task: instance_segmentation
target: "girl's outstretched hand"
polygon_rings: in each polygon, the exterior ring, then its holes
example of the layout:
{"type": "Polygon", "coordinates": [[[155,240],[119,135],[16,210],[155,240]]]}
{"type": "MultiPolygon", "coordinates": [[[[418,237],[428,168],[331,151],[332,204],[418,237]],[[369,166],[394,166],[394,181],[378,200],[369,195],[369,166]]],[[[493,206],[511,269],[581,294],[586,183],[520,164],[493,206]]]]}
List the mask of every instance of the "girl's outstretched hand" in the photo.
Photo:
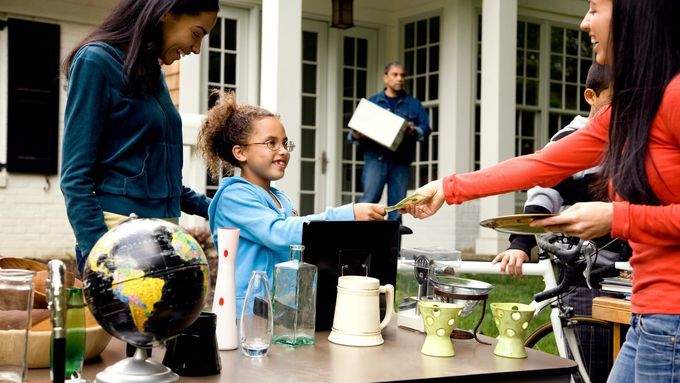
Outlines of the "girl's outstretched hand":
{"type": "Polygon", "coordinates": [[[420,194],[428,198],[416,204],[407,205],[404,209],[399,210],[400,213],[406,213],[410,214],[416,218],[423,219],[435,214],[441,207],[445,201],[442,179],[437,179],[421,187],[414,192],[414,194],[420,194]]]}
{"type": "Polygon", "coordinates": [[[355,203],[353,206],[355,220],[358,221],[384,220],[386,213],[385,207],[383,205],[367,203],[355,203]]]}
{"type": "Polygon", "coordinates": [[[564,233],[571,236],[575,236],[585,240],[596,238],[602,236],[611,232],[613,217],[613,204],[604,202],[585,202],[575,204],[556,216],[534,221],[529,224],[533,227],[544,227],[547,231],[564,233]]]}

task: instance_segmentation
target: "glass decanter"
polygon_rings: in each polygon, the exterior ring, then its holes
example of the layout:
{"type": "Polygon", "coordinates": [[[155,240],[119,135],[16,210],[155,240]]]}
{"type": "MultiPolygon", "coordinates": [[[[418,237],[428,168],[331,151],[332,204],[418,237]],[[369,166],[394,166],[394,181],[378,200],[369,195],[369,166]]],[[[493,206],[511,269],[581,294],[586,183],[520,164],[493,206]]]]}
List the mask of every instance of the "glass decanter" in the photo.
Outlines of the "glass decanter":
{"type": "Polygon", "coordinates": [[[265,271],[253,271],[248,286],[242,309],[239,325],[239,330],[240,346],[242,351],[246,356],[255,357],[261,357],[266,355],[271,345],[272,339],[273,328],[271,296],[267,277],[265,271]]]}
{"type": "Polygon", "coordinates": [[[303,262],[304,245],[290,245],[290,260],[275,265],[274,276],[274,343],[296,346],[314,344],[315,324],[317,278],[318,270],[315,265],[303,262]]]}

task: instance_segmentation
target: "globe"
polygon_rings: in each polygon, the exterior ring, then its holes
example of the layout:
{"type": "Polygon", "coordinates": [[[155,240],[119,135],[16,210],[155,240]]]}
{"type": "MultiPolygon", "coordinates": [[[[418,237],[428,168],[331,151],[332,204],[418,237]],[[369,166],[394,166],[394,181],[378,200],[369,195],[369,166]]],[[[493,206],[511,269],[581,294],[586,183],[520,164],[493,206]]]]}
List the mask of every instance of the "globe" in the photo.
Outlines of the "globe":
{"type": "Polygon", "coordinates": [[[137,347],[148,348],[178,334],[195,321],[204,306],[209,286],[209,266],[205,255],[196,240],[180,227],[165,220],[130,218],[114,228],[98,240],[90,253],[83,272],[84,290],[87,305],[99,324],[111,335],[137,347]]]}

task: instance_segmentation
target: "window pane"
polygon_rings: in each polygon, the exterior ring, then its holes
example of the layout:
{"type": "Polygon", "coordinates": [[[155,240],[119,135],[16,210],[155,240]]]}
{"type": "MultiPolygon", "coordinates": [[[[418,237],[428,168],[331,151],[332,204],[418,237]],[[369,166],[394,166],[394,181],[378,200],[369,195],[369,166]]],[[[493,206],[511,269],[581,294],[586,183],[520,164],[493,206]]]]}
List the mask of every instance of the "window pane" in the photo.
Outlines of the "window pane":
{"type": "Polygon", "coordinates": [[[577,92],[578,94],[578,87],[574,85],[565,85],[565,108],[568,109],[575,109],[577,108],[576,101],[578,97],[577,92]]]}
{"type": "Polygon", "coordinates": [[[516,83],[516,104],[524,104],[524,80],[521,78],[517,78],[516,83]]]}
{"type": "Polygon", "coordinates": [[[356,85],[356,96],[359,97],[366,97],[367,95],[367,72],[364,70],[357,70],[356,73],[357,78],[356,85]]]}
{"type": "Polygon", "coordinates": [[[225,30],[224,37],[224,48],[227,50],[237,50],[237,21],[233,19],[224,19],[225,30]]]}
{"type": "Polygon", "coordinates": [[[360,146],[356,148],[355,153],[355,160],[358,161],[364,161],[364,153],[362,147],[360,147],[360,146]]]}
{"type": "Polygon", "coordinates": [[[421,101],[425,100],[426,90],[426,77],[422,76],[416,78],[416,97],[421,101]]]}
{"type": "Polygon", "coordinates": [[[210,31],[208,39],[209,39],[209,47],[216,48],[221,48],[220,43],[221,45],[221,38],[222,18],[218,18],[216,23],[212,30],[210,31]]]}
{"type": "Polygon", "coordinates": [[[580,53],[582,57],[591,57],[592,55],[592,43],[591,45],[589,34],[586,32],[581,31],[580,34],[581,38],[580,47],[580,53]]]}
{"type": "Polygon", "coordinates": [[[236,54],[226,53],[224,55],[224,84],[236,84],[236,54]]]}
{"type": "Polygon", "coordinates": [[[302,125],[312,126],[316,125],[316,97],[308,97],[302,96],[302,125]]]}
{"type": "Polygon", "coordinates": [[[316,133],[314,129],[302,129],[300,152],[301,152],[300,156],[306,158],[315,158],[315,139],[316,133]]]}
{"type": "Polygon", "coordinates": [[[304,190],[313,191],[315,184],[315,162],[303,161],[301,164],[301,189],[304,190]]]}
{"type": "Polygon", "coordinates": [[[531,23],[527,23],[527,49],[538,50],[540,49],[540,25],[531,23]]]}
{"type": "Polygon", "coordinates": [[[562,56],[555,55],[551,55],[551,67],[550,65],[551,70],[550,79],[553,80],[558,81],[562,81],[562,75],[563,69],[562,56]]]}
{"type": "Polygon", "coordinates": [[[414,23],[410,23],[406,24],[404,29],[405,33],[404,40],[404,48],[407,49],[411,48],[414,46],[415,36],[415,28],[414,23]]]}
{"type": "Polygon", "coordinates": [[[551,82],[550,87],[550,107],[558,108],[562,108],[562,88],[561,84],[551,82]]]}
{"type": "Polygon", "coordinates": [[[303,60],[308,61],[317,61],[317,40],[318,34],[315,32],[303,31],[302,52],[303,60]]]}
{"type": "Polygon", "coordinates": [[[343,107],[342,111],[343,115],[343,127],[346,127],[349,121],[350,120],[354,110],[354,106],[353,101],[349,100],[343,100],[343,104],[342,102],[343,107]]]}
{"type": "Polygon", "coordinates": [[[566,32],[566,54],[571,55],[577,56],[578,55],[580,39],[579,38],[579,30],[567,29],[566,32]]]}
{"type": "Polygon", "coordinates": [[[345,160],[351,161],[352,159],[352,150],[355,145],[349,142],[350,141],[346,139],[346,134],[342,134],[342,159],[345,160]]]}
{"type": "Polygon", "coordinates": [[[211,82],[217,83],[221,82],[220,75],[220,62],[221,54],[218,52],[210,51],[209,56],[208,81],[211,82]]]}
{"type": "Polygon", "coordinates": [[[436,75],[430,75],[429,78],[428,99],[429,100],[437,100],[438,98],[438,75],[434,74],[436,75]]]}
{"type": "Polygon", "coordinates": [[[412,78],[408,78],[406,81],[406,87],[405,91],[412,94],[414,93],[414,82],[412,78]]]}
{"type": "Polygon", "coordinates": [[[432,142],[431,146],[432,154],[432,160],[438,160],[438,135],[434,134],[436,135],[431,135],[431,142],[432,142]]]}
{"type": "Polygon", "coordinates": [[[518,22],[517,25],[517,44],[516,46],[520,48],[524,48],[525,46],[525,30],[526,24],[523,22],[518,22]]]}
{"type": "Polygon", "coordinates": [[[427,20],[421,20],[417,22],[416,42],[417,46],[421,46],[426,44],[427,42],[427,20]]]}
{"type": "Polygon", "coordinates": [[[419,166],[419,176],[418,185],[424,185],[428,183],[429,181],[428,166],[427,164],[423,164],[419,166]]]}
{"type": "Polygon", "coordinates": [[[343,48],[344,59],[343,61],[345,66],[354,66],[354,52],[355,42],[354,38],[349,37],[345,37],[344,40],[344,50],[343,48]]]}
{"type": "Polygon", "coordinates": [[[535,52],[527,52],[527,57],[526,76],[528,77],[537,78],[539,70],[539,53],[535,52]]]}
{"type": "Polygon", "coordinates": [[[563,29],[561,28],[557,28],[553,27],[551,31],[551,52],[558,53],[562,53],[563,45],[563,29]]]}
{"type": "Polygon", "coordinates": [[[434,17],[430,19],[429,40],[430,44],[439,42],[440,28],[440,18],[438,17],[434,17]]]}
{"type": "Polygon", "coordinates": [[[357,67],[363,68],[367,68],[367,57],[368,53],[367,44],[367,40],[365,39],[357,39],[357,67]]]}
{"type": "Polygon", "coordinates": [[[307,93],[316,94],[316,65],[312,64],[302,64],[302,92],[307,93]]]}
{"type": "Polygon", "coordinates": [[[525,111],[521,112],[522,117],[521,126],[521,130],[520,135],[526,137],[532,137],[535,135],[534,124],[534,112],[525,111]]]}
{"type": "Polygon", "coordinates": [[[439,46],[433,46],[429,48],[429,71],[431,72],[438,71],[439,67],[439,46]]]}
{"type": "MultiPolygon", "coordinates": [[[[516,56],[517,60],[516,69],[516,75],[519,76],[524,76],[524,51],[522,50],[518,50],[516,56]]],[[[477,64],[481,66],[481,62],[477,64]]]]}
{"type": "Polygon", "coordinates": [[[538,81],[534,80],[527,80],[526,83],[526,94],[525,92],[526,100],[526,105],[533,105],[537,106],[538,104],[538,81]]]}
{"type": "Polygon", "coordinates": [[[313,214],[315,213],[314,204],[314,195],[312,194],[301,194],[300,197],[300,215],[303,216],[313,214]]]}
{"type": "Polygon", "coordinates": [[[352,186],[352,164],[343,164],[342,167],[342,191],[345,192],[351,192],[352,186]]]}
{"type": "Polygon", "coordinates": [[[580,81],[578,81],[582,84],[586,84],[587,75],[591,65],[592,65],[592,61],[587,59],[581,59],[581,63],[580,64],[581,68],[580,75],[580,81]]]}
{"type": "Polygon", "coordinates": [[[438,165],[437,163],[433,163],[432,166],[432,171],[431,175],[432,179],[437,179],[439,178],[438,171],[438,165]]]}
{"type": "Polygon", "coordinates": [[[559,116],[555,113],[550,113],[549,116],[549,124],[548,128],[549,136],[550,137],[552,138],[556,132],[560,130],[562,127],[559,120],[559,116]]]}
{"type": "Polygon", "coordinates": [[[578,66],[578,61],[576,58],[566,57],[565,74],[565,81],[570,82],[576,83],[578,80],[577,74],[578,66]]]}
{"type": "Polygon", "coordinates": [[[361,181],[361,177],[363,170],[363,165],[356,164],[355,179],[355,191],[361,193],[363,193],[363,186],[361,181]]]}
{"type": "MultiPolygon", "coordinates": [[[[436,132],[438,131],[439,121],[439,114],[438,107],[433,107],[432,109],[430,123],[432,132],[436,132]]],[[[434,157],[437,158],[437,156],[434,157]]]]}
{"type": "Polygon", "coordinates": [[[416,69],[414,73],[415,74],[422,74],[426,72],[427,70],[426,61],[427,63],[427,51],[425,48],[421,48],[417,50],[416,57],[417,62],[416,63],[416,69]]]}
{"type": "Polygon", "coordinates": [[[421,161],[428,161],[429,159],[429,138],[423,142],[419,142],[419,150],[420,148],[419,159],[421,161]]]}
{"type": "Polygon", "coordinates": [[[343,96],[346,97],[350,97],[350,98],[354,96],[354,70],[346,68],[343,71],[343,96]]]}
{"type": "Polygon", "coordinates": [[[405,62],[404,63],[407,73],[413,74],[415,70],[414,65],[414,51],[408,51],[404,53],[405,62]]]}
{"type": "Polygon", "coordinates": [[[532,139],[522,139],[520,145],[520,155],[524,155],[533,153],[535,151],[534,148],[534,140],[532,139]]]}

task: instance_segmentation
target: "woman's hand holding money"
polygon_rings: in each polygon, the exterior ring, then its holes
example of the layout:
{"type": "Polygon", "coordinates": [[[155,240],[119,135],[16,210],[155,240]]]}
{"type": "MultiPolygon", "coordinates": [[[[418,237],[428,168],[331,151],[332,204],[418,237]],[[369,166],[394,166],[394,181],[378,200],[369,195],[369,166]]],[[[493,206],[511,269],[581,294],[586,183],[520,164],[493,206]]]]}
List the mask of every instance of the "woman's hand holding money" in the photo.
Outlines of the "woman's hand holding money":
{"type": "Polygon", "coordinates": [[[418,203],[414,204],[408,204],[398,211],[401,213],[407,213],[417,218],[421,219],[426,218],[436,213],[441,207],[445,201],[442,179],[437,179],[439,180],[432,181],[416,190],[414,194],[419,194],[428,197],[418,203]]]}

